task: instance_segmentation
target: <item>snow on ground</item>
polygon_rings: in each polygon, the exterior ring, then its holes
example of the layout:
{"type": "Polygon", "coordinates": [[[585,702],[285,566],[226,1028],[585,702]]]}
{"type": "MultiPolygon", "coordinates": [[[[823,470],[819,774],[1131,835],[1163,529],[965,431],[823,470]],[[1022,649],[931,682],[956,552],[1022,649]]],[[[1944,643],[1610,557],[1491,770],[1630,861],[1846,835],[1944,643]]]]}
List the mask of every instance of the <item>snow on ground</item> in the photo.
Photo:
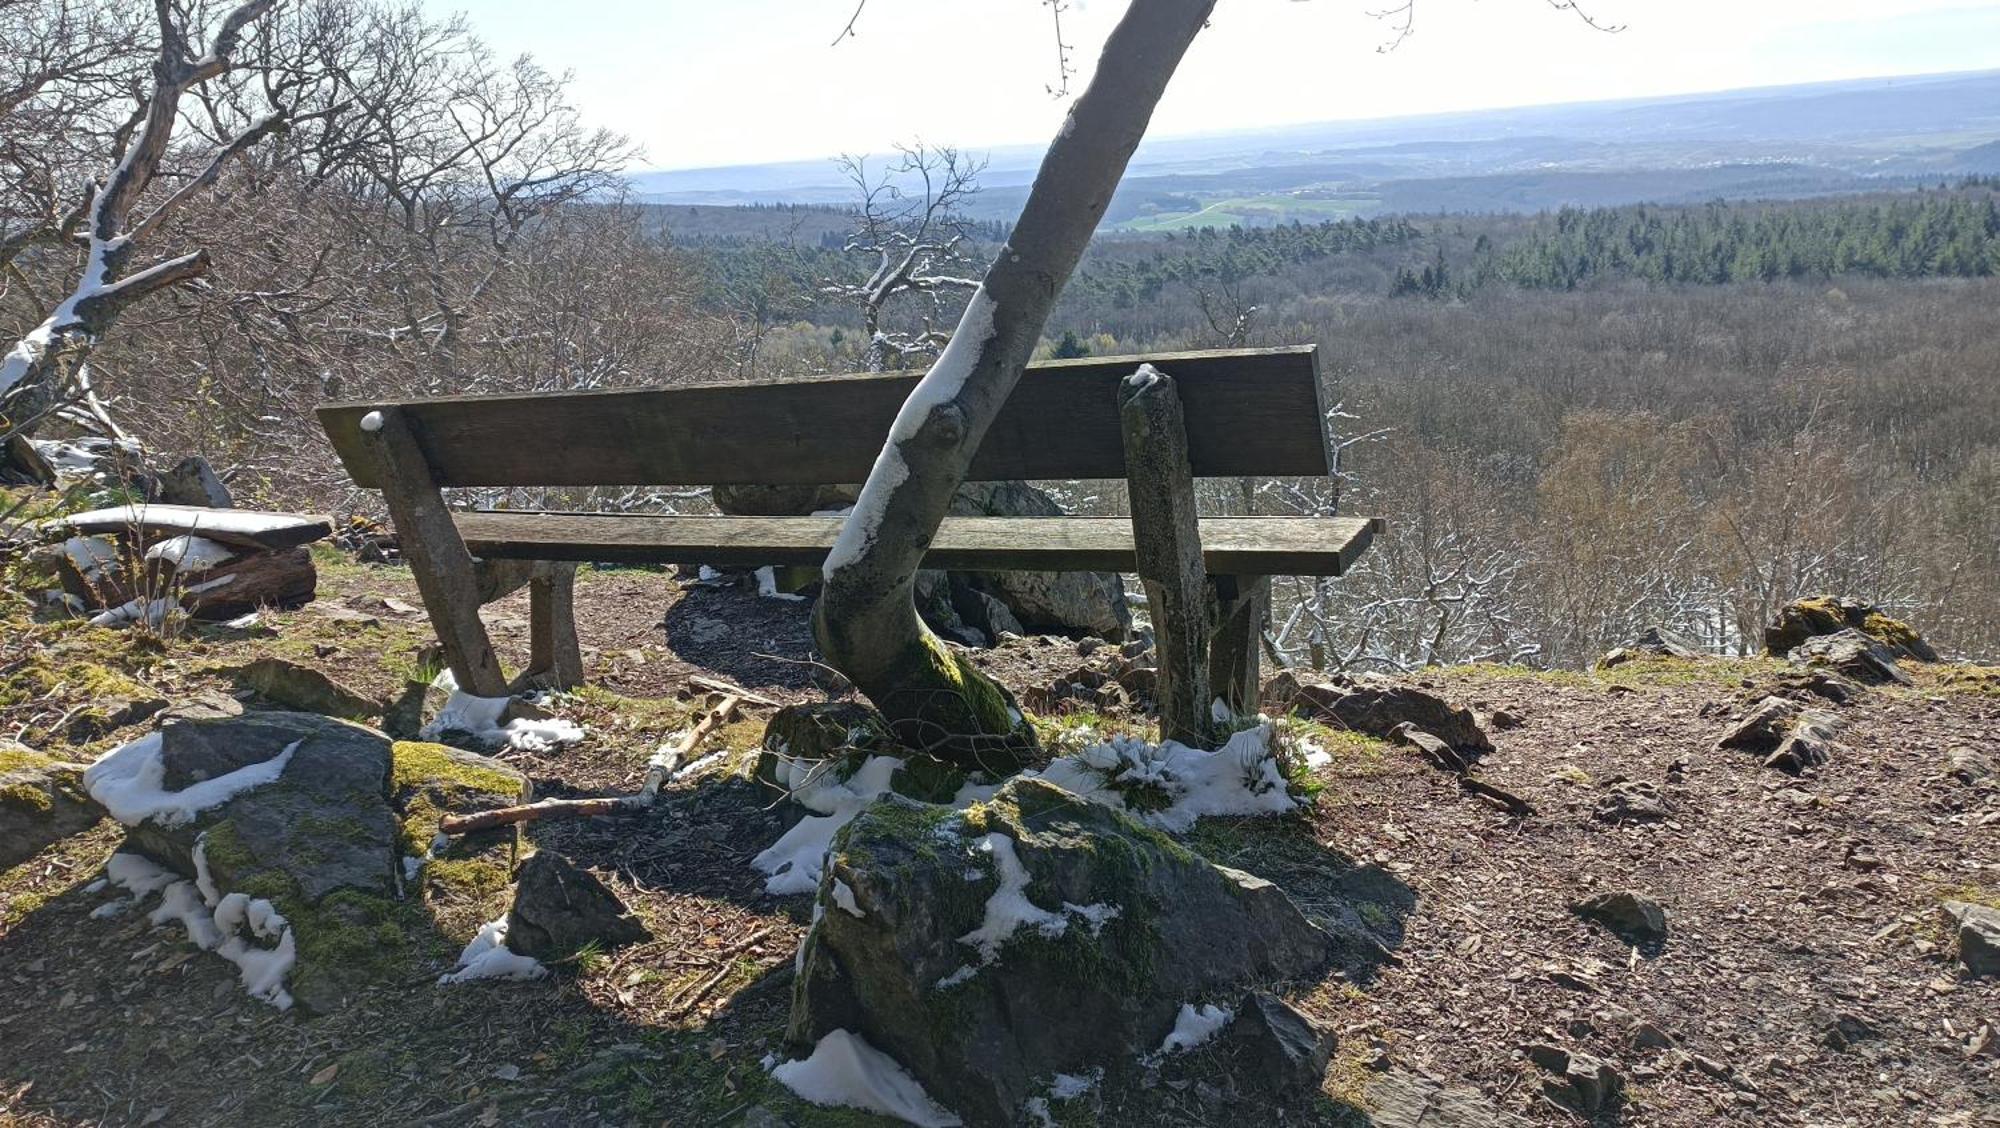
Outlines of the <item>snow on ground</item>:
{"type": "Polygon", "coordinates": [[[819,1041],[809,1058],[776,1065],[771,1075],[805,1101],[825,1107],[850,1107],[894,1117],[922,1128],[956,1128],[962,1120],[937,1104],[896,1061],[847,1030],[834,1030],[819,1041]]]}
{"type": "Polygon", "coordinates": [[[547,974],[547,968],[534,958],[517,954],[504,947],[508,926],[506,916],[482,925],[478,933],[460,955],[456,970],[439,977],[439,986],[483,979],[526,980],[540,979],[547,974]]]}
{"type": "Polygon", "coordinates": [[[117,607],[111,608],[94,615],[89,621],[91,625],[102,627],[119,627],[142,622],[149,627],[158,629],[178,606],[177,600],[165,598],[150,600],[136,598],[117,607]]]}
{"type": "Polygon", "coordinates": [[[1154,1053],[1141,1058],[1141,1063],[1150,1066],[1172,1054],[1190,1050],[1208,1042],[1232,1020],[1235,1014],[1229,1009],[1211,1003],[1200,1007],[1184,1003],[1180,1010],[1174,1027],[1154,1053]]]}
{"type": "Polygon", "coordinates": [[[793,799],[817,814],[804,817],[780,839],[753,859],[752,865],[767,876],[766,892],[777,895],[814,892],[819,883],[834,834],[889,788],[890,779],[904,761],[894,757],[872,756],[847,780],[836,779],[834,762],[807,763],[779,758],[777,782],[791,793],[793,799]]]}
{"type": "Polygon", "coordinates": [[[1027,1121],[1038,1128],[1057,1128],[1057,1123],[1049,1108],[1049,1101],[1067,1102],[1081,1097],[1101,1083],[1105,1070],[1098,1066],[1087,1075],[1055,1074],[1049,1084],[1046,1094],[1033,1097],[1024,1102],[1022,1111],[1027,1121]]]}
{"type": "Polygon", "coordinates": [[[804,602],[807,597],[801,594],[778,591],[774,566],[763,566],[755,570],[755,573],[760,597],[792,602],[804,602]]]}
{"type": "Polygon", "coordinates": [[[164,789],[163,737],[157,732],[111,750],[85,770],[84,783],[90,795],[118,821],[130,827],[149,820],[165,828],[187,824],[201,811],[218,806],[242,792],[275,781],[284,771],[300,742],[289,745],[277,756],[171,792],[164,789]]]}
{"type": "Polygon", "coordinates": [[[155,928],[180,923],[189,941],[202,951],[212,951],[236,966],[247,993],[284,1011],[294,1003],[285,982],[296,960],[296,941],[286,920],[269,901],[238,892],[218,897],[208,874],[204,851],[198,838],[195,853],[197,877],[191,882],[136,853],[115,852],[106,865],[106,880],[132,893],[131,901],[113,901],[92,912],[93,919],[114,916],[158,890],[162,902],[147,916],[155,928]],[[276,941],[268,949],[252,940],[276,941]]]}
{"type": "Polygon", "coordinates": [[[558,718],[542,719],[520,718],[502,723],[502,718],[513,697],[484,698],[460,691],[453,673],[447,668],[432,682],[433,686],[449,693],[448,699],[436,718],[421,731],[424,739],[434,739],[446,732],[465,732],[486,744],[503,744],[518,751],[543,752],[581,741],[586,733],[574,722],[558,718]]]}
{"type": "Polygon", "coordinates": [[[1274,723],[1266,720],[1234,734],[1213,753],[1170,741],[1155,744],[1124,735],[1055,761],[1039,773],[1023,773],[1067,789],[1088,800],[1119,809],[1144,823],[1175,833],[1186,833],[1204,816],[1278,815],[1293,811],[1301,802],[1291,794],[1273,747],[1274,723]],[[1165,796],[1169,805],[1159,810],[1132,810],[1125,802],[1125,791],[1137,788],[1153,789],[1165,796]]]}
{"type": "Polygon", "coordinates": [[[108,538],[93,536],[76,536],[63,541],[62,549],[72,564],[86,580],[95,581],[107,568],[116,566],[119,560],[118,547],[108,538]]]}

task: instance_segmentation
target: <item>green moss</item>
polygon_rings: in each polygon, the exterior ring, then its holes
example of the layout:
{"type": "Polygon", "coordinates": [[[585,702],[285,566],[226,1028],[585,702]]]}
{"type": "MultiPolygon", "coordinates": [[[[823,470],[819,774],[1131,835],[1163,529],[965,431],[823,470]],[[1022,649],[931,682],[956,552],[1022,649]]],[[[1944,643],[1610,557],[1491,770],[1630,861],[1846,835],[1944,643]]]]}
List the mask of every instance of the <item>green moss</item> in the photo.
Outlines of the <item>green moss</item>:
{"type": "Polygon", "coordinates": [[[424,742],[398,741],[392,747],[391,788],[396,791],[439,783],[449,783],[468,789],[513,796],[519,792],[519,780],[506,772],[468,763],[453,757],[451,750],[442,745],[424,742]]]}
{"type": "Polygon", "coordinates": [[[953,651],[934,635],[924,631],[921,640],[926,658],[938,682],[950,687],[979,731],[988,734],[1003,734],[1015,730],[1017,724],[1011,699],[999,683],[979,670],[968,660],[953,651]]]}
{"type": "Polygon", "coordinates": [[[0,746],[0,777],[13,772],[30,769],[40,771],[57,762],[54,758],[24,747],[12,746],[0,746]]]}
{"type": "Polygon", "coordinates": [[[423,877],[447,895],[472,898],[489,897],[508,889],[512,872],[504,859],[481,855],[470,857],[435,857],[426,863],[423,872],[423,877]]]}
{"type": "Polygon", "coordinates": [[[7,806],[44,813],[53,810],[53,800],[47,791],[32,784],[23,783],[0,787],[0,806],[7,806]]]}

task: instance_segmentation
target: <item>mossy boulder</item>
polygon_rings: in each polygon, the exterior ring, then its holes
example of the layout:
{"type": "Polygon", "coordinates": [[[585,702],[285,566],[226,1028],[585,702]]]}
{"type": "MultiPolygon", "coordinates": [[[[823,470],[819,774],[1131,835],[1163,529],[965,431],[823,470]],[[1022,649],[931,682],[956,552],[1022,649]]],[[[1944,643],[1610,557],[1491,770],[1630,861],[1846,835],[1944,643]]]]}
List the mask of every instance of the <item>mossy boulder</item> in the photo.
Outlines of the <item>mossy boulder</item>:
{"type": "Polygon", "coordinates": [[[88,796],[82,785],[83,765],[62,762],[17,744],[0,744],[0,871],[22,863],[55,842],[90,828],[103,816],[103,809],[88,796]]]}
{"type": "Polygon", "coordinates": [[[1810,670],[1827,670],[1864,685],[1911,684],[1911,677],[1900,668],[1895,650],[1862,631],[1849,628],[1830,634],[1813,636],[1790,651],[1789,658],[1794,665],[1810,670]]]}
{"type": "Polygon", "coordinates": [[[317,714],[265,712],[224,719],[183,722],[165,727],[159,735],[165,790],[176,791],[291,753],[282,773],[269,783],[250,788],[176,826],[145,820],[130,828],[126,848],[146,855],[193,879],[203,870],[194,857],[199,853],[218,897],[237,892],[268,901],[288,920],[297,944],[297,961],[289,977],[290,993],[309,1010],[331,1010],[361,986],[404,974],[428,925],[420,907],[400,896],[400,820],[390,803],[391,742],[376,731],[317,714]]]}
{"type": "Polygon", "coordinates": [[[788,1037],[803,1048],[836,1029],[849,1029],[892,1056],[973,1127],[1016,1124],[1023,1105],[1054,1074],[1133,1068],[1137,1056],[1158,1050],[1185,1002],[1218,999],[1231,1003],[1245,990],[1316,973],[1335,955],[1335,943],[1269,882],[1213,865],[1156,831],[1040,780],[1016,778],[990,799],[962,811],[886,796],[842,829],[818,893],[821,916],[804,942],[788,1037]]]}
{"type": "Polygon", "coordinates": [[[1764,641],[1766,654],[1783,658],[1814,637],[1836,634],[1849,629],[1858,631],[1879,643],[1895,657],[1927,662],[1936,662],[1939,656],[1913,627],[1888,615],[1879,608],[1851,599],[1829,595],[1821,595],[1796,600],[1781,608],[1775,621],[1765,629],[1764,641]]]}
{"type": "MultiPolygon", "coordinates": [[[[433,847],[440,821],[448,815],[464,815],[531,801],[534,789],[525,774],[503,762],[482,754],[432,742],[396,741],[391,748],[390,802],[401,815],[404,853],[421,858],[433,847]]],[[[504,828],[473,837],[476,843],[501,838],[512,839],[512,832],[504,828]]]]}

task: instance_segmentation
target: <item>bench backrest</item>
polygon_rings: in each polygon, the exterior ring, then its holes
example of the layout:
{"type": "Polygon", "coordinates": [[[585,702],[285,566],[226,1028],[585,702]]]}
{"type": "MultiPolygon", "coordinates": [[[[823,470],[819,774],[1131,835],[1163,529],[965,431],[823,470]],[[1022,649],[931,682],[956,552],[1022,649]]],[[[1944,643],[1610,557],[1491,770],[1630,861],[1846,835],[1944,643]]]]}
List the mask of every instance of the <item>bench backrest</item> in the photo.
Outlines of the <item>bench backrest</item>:
{"type": "MultiPolygon", "coordinates": [[[[361,447],[360,419],[370,410],[393,405],[404,411],[439,486],[816,485],[864,481],[899,409],[921,372],[821,378],[776,384],[710,384],[585,392],[456,397],[323,405],[317,414],[352,478],[362,487],[381,488],[375,461],[361,447]]],[[[1143,361],[1174,378],[1184,407],[1193,472],[1199,476],[1319,476],[1329,471],[1315,346],[1053,361],[1030,365],[986,436],[968,475],[971,480],[1124,478],[1125,472],[1116,386],[1143,361]]]]}

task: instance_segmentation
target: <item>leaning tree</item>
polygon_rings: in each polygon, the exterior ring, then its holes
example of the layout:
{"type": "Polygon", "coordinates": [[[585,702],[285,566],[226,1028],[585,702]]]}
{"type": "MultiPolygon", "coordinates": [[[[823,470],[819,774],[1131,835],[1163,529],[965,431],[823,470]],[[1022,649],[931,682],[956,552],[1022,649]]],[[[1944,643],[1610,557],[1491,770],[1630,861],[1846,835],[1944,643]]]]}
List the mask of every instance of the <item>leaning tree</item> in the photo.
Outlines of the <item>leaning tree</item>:
{"type": "MultiPolygon", "coordinates": [[[[822,655],[881,711],[904,743],[962,764],[1000,770],[1015,769],[1035,747],[1035,738],[1010,692],[950,649],[923,624],[913,604],[914,577],[984,436],[1021,376],[1059,293],[1077,264],[1182,57],[1208,19],[1216,0],[1133,0],[1107,39],[1094,74],[1046,152],[1012,235],[990,264],[941,354],[904,403],[824,566],[824,589],[813,620],[822,655]]],[[[1382,14],[1395,22],[1397,42],[1410,35],[1416,0],[1404,0],[1382,14]]],[[[1544,1],[1601,28],[1575,0],[1544,1]]]]}
{"type": "MultiPolygon", "coordinates": [[[[156,187],[172,155],[170,145],[183,115],[183,101],[228,71],[245,37],[279,0],[247,0],[227,11],[203,46],[196,18],[172,0],[155,0],[158,46],[132,116],[111,128],[110,168],[63,203],[69,187],[48,176],[47,207],[0,232],[0,267],[32,251],[75,252],[82,262],[73,286],[39,323],[0,357],[0,440],[29,434],[75,397],[89,394],[87,357],[120,314],[146,297],[205,275],[211,265],[206,251],[195,250],[144,264],[145,253],[164,223],[194,196],[214,184],[226,165],[289,123],[282,101],[217,144],[202,163],[168,187],[156,187]]],[[[103,85],[101,75],[117,61],[97,47],[102,24],[80,19],[68,4],[35,5],[21,19],[22,32],[35,31],[51,63],[32,67],[0,97],[0,122],[32,113],[67,96],[76,85],[103,85]]],[[[267,93],[283,99],[284,83],[269,83],[267,93]]]]}

